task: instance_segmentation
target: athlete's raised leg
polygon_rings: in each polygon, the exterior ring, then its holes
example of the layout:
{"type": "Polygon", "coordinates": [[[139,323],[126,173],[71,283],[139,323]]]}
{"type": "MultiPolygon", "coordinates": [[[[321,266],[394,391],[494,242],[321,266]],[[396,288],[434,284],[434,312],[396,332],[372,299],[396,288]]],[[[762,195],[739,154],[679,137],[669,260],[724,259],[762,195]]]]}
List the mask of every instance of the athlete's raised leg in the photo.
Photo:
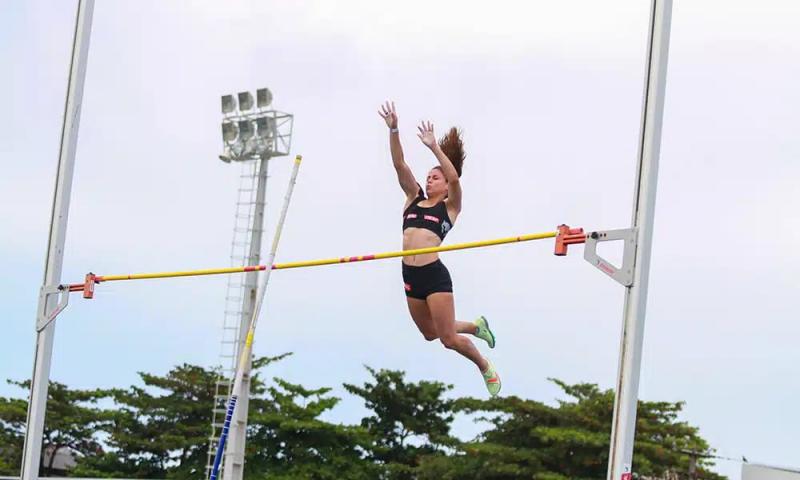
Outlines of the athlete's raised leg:
{"type": "Polygon", "coordinates": [[[439,292],[429,295],[426,300],[436,331],[441,342],[446,348],[454,350],[469,359],[483,372],[487,369],[489,365],[474,345],[470,339],[463,335],[459,335],[456,329],[454,302],[453,294],[448,292],[439,292]]]}

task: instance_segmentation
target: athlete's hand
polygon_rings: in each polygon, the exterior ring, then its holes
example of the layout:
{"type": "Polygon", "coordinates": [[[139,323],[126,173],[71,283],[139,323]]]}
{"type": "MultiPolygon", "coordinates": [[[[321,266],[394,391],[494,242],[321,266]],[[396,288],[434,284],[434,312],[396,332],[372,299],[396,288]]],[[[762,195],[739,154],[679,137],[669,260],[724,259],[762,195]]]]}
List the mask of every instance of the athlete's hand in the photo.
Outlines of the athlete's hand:
{"type": "Polygon", "coordinates": [[[378,112],[381,117],[383,118],[387,125],[391,129],[396,129],[398,125],[398,117],[395,108],[394,102],[387,101],[384,105],[381,106],[378,112]]]}
{"type": "Polygon", "coordinates": [[[423,144],[432,149],[437,144],[436,141],[433,124],[429,122],[422,121],[420,126],[418,126],[419,133],[417,136],[419,137],[423,144]]]}

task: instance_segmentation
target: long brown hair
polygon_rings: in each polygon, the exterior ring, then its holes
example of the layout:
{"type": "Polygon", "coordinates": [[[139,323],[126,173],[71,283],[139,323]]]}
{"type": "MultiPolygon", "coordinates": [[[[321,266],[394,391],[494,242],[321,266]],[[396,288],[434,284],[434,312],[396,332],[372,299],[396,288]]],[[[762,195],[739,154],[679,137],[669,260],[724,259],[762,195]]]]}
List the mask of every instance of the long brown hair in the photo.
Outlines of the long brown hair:
{"type": "Polygon", "coordinates": [[[464,149],[463,141],[461,137],[461,132],[457,127],[452,127],[438,142],[440,148],[452,163],[459,177],[461,176],[463,163],[466,155],[464,149]]]}

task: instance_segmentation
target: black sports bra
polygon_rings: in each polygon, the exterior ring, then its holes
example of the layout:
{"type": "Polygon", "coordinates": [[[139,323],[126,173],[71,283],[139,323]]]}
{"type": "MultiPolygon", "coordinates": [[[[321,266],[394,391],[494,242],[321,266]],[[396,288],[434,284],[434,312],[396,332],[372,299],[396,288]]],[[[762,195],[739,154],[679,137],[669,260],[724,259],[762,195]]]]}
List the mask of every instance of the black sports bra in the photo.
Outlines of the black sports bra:
{"type": "Polygon", "coordinates": [[[419,206],[420,202],[426,199],[422,188],[420,188],[418,195],[407,209],[403,212],[403,230],[410,228],[421,228],[426,229],[436,234],[442,241],[453,226],[448,214],[444,200],[430,207],[423,207],[419,206]]]}

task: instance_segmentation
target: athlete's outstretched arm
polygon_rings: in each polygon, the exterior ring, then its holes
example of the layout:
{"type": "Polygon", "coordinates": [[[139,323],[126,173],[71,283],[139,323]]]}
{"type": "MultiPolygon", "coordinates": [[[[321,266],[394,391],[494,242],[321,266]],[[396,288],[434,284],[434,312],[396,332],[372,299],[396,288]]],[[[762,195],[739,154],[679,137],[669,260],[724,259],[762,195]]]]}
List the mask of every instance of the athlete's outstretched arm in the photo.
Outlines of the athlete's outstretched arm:
{"type": "Polygon", "coordinates": [[[448,196],[447,200],[451,207],[457,212],[461,211],[462,190],[460,184],[460,179],[456,170],[450,159],[444,153],[437,142],[434,132],[434,128],[432,122],[423,122],[418,128],[419,132],[418,136],[423,143],[433,152],[441,167],[443,173],[448,183],[448,196]]]}
{"type": "Polygon", "coordinates": [[[419,190],[419,186],[411,170],[405,162],[402,147],[400,141],[398,129],[398,117],[395,109],[394,102],[387,102],[381,106],[378,113],[385,121],[390,130],[390,148],[393,165],[397,173],[399,183],[407,197],[416,197],[419,190]]]}

